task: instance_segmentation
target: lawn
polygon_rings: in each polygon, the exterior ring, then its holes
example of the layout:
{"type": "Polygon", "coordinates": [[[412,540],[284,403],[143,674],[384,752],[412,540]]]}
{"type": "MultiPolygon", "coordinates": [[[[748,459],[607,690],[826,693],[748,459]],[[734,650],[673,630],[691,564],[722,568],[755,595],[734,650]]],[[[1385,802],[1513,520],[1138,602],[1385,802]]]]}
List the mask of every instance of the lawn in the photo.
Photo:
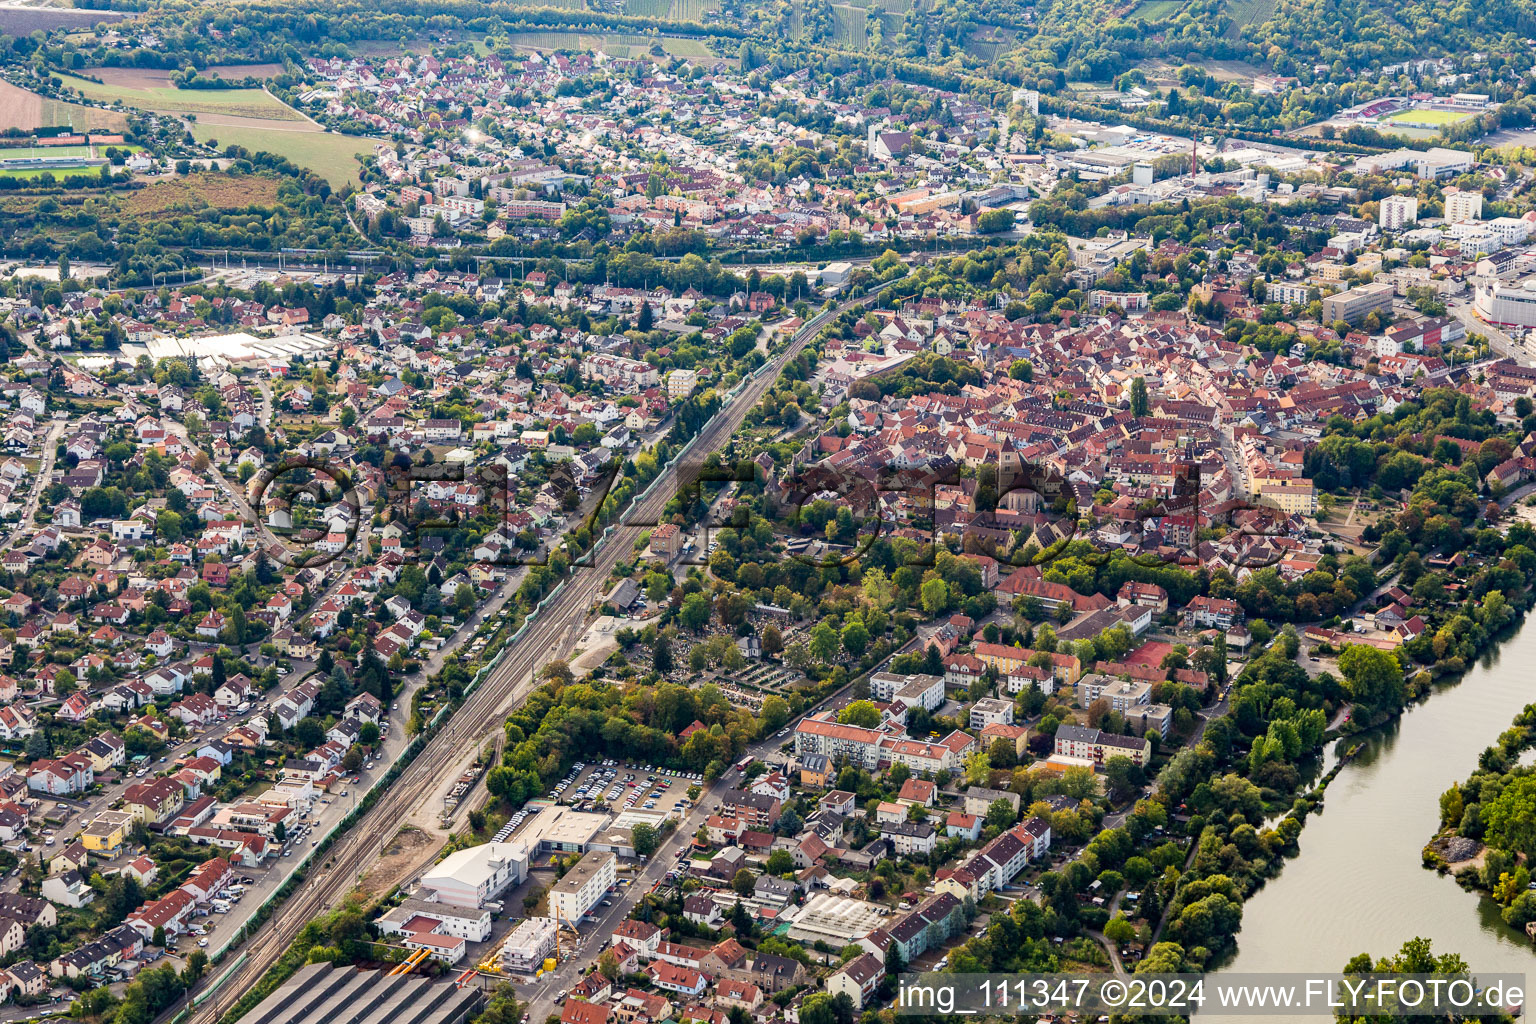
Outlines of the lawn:
{"type": "Polygon", "coordinates": [[[86,97],[101,102],[120,100],[126,105],[163,114],[178,115],[219,114],[283,121],[303,121],[301,115],[261,89],[227,89],[183,90],[171,87],[130,87],[122,84],[110,85],[71,76],[61,76],[65,85],[76,89],[86,97]]]}
{"type": "Polygon", "coordinates": [[[290,131],[223,125],[195,124],[193,128],[194,137],[199,141],[216,140],[220,148],[232,144],[241,146],[252,152],[269,152],[282,156],[323,176],[334,186],[360,180],[358,156],[373,152],[376,141],[370,138],[319,132],[290,131]]]}

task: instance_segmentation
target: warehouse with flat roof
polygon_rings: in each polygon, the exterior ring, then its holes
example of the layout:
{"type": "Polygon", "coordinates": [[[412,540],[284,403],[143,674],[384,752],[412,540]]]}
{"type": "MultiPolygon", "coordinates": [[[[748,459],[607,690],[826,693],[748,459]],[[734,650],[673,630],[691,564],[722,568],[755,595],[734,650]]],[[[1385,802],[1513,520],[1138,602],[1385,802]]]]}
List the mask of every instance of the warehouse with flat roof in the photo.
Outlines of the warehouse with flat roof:
{"type": "Polygon", "coordinates": [[[853,898],[826,893],[819,893],[808,900],[795,916],[787,933],[789,938],[802,942],[811,943],[820,940],[839,948],[867,935],[888,923],[886,908],[876,904],[853,898]]]}
{"type": "Polygon", "coordinates": [[[481,1011],[485,995],[475,986],[460,988],[449,982],[437,982],[415,975],[388,976],[384,971],[363,971],[353,967],[337,968],[326,962],[302,966],[292,977],[241,1019],[248,1024],[333,1024],[339,1020],[355,1024],[386,1024],[397,1021],[409,1021],[413,1024],[466,1024],[481,1011]]]}

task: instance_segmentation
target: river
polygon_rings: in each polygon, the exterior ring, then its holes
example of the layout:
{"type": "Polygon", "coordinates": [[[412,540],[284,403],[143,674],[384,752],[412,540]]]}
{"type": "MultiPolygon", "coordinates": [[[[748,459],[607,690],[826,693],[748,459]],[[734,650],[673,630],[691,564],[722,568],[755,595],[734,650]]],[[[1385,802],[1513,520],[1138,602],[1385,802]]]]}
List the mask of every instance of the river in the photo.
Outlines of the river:
{"type": "MultiPolygon", "coordinates": [[[[1453,879],[1422,867],[1421,850],[1439,826],[1438,795],[1471,773],[1482,750],[1493,742],[1525,705],[1536,701],[1536,616],[1530,617],[1515,637],[1489,652],[1457,683],[1445,685],[1391,724],[1366,735],[1367,747],[1329,784],[1323,813],[1311,815],[1299,839],[1300,853],[1245,904],[1238,954],[1221,973],[1338,972],[1354,954],[1386,955],[1414,936],[1430,937],[1437,952],[1457,951],[1474,971],[1524,972],[1536,966],[1536,952],[1523,934],[1503,924],[1492,902],[1459,887],[1453,879]]],[[[1339,745],[1334,743],[1325,754],[1324,770],[1336,763],[1339,745]]],[[[1223,1017],[1200,1015],[1202,1021],[1221,1021],[1223,1017]]]]}

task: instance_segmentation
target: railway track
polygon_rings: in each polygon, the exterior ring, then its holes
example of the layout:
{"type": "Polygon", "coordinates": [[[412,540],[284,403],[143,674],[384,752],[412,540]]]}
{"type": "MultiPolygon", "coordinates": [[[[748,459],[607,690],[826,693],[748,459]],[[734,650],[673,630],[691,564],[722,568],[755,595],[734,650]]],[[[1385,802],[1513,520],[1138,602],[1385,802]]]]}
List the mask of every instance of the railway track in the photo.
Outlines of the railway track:
{"type": "Polygon", "coordinates": [[[245,961],[187,1018],[188,1024],[213,1024],[221,1019],[280,957],[307,922],[337,904],[396,834],[400,823],[440,785],[469,749],[477,749],[489,736],[500,732],[506,715],[529,695],[537,684],[536,668],[563,653],[575,635],[570,625],[583,620],[600,598],[608,576],[621,557],[630,553],[641,531],[657,521],[671,497],[696,481],[701,461],[694,453],[718,451],[771,387],[784,367],[837,315],[867,298],[860,296],[821,313],[806,323],[786,348],[757,371],[664,470],[613,531],[595,545],[587,567],[578,569],[530,621],[522,638],[452,715],[363,817],[333,843],[324,862],[311,865],[308,876],[247,943],[245,961]]]}

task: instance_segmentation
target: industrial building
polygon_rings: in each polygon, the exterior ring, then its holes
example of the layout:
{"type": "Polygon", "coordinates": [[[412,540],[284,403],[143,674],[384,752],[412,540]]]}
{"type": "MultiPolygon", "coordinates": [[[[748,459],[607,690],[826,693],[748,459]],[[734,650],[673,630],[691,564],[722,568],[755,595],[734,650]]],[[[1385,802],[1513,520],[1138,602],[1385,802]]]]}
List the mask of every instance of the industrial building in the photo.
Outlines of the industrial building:
{"type": "Polygon", "coordinates": [[[593,851],[588,853],[549,889],[549,907],[557,920],[574,924],[589,912],[617,880],[617,858],[609,851],[593,851]]]}
{"type": "Polygon", "coordinates": [[[525,842],[505,843],[492,842],[453,853],[423,874],[421,881],[423,888],[436,894],[437,901],[447,904],[479,908],[496,899],[503,891],[522,882],[527,876],[530,856],[525,842]]]}
{"type": "Polygon", "coordinates": [[[535,973],[542,965],[544,960],[555,955],[558,926],[555,920],[545,917],[531,917],[520,922],[507,938],[500,952],[501,966],[505,971],[535,973]]]}
{"type": "Polygon", "coordinates": [[[485,995],[475,986],[460,988],[448,982],[437,982],[406,974],[390,976],[383,972],[364,971],[349,967],[337,968],[327,962],[304,966],[242,1019],[249,1024],[333,1024],[338,1021],[374,1022],[409,1021],[413,1024],[466,1024],[481,1011],[485,995]]]}
{"type": "Polygon", "coordinates": [[[556,804],[543,806],[535,818],[528,823],[519,834],[519,838],[534,855],[555,852],[586,852],[593,839],[606,829],[609,823],[609,815],[602,813],[580,812],[570,807],[556,804]]]}
{"type": "Polygon", "coordinates": [[[408,899],[376,921],[377,928],[384,934],[413,934],[419,932],[431,932],[459,937],[469,941],[484,942],[491,934],[491,913],[488,909],[413,899],[408,899]]]}
{"type": "Polygon", "coordinates": [[[287,365],[292,359],[314,359],[327,355],[336,348],[337,342],[315,333],[283,334],[262,338],[242,331],[230,334],[183,337],[156,335],[146,345],[152,359],[180,358],[195,359],[200,367],[209,372],[235,365],[287,365]]]}
{"type": "Polygon", "coordinates": [[[820,940],[835,948],[841,948],[887,924],[888,909],[879,905],[854,898],[820,892],[809,899],[796,915],[787,933],[789,938],[806,943],[813,943],[820,940]]]}

